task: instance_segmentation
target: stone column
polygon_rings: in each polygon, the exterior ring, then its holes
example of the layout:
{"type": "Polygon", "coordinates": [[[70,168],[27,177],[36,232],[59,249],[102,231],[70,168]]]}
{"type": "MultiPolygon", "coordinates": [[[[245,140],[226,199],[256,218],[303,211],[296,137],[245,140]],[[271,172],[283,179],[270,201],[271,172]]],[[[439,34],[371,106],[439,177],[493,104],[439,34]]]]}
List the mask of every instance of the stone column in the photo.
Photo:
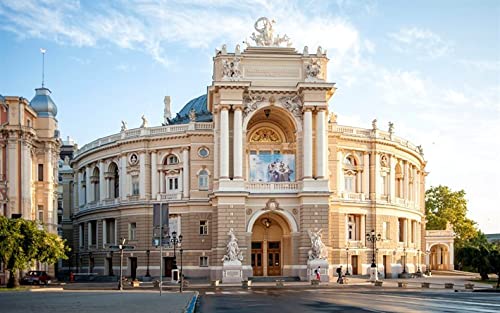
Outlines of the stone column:
{"type": "Polygon", "coordinates": [[[160,188],[159,193],[165,193],[165,175],[163,171],[161,171],[159,172],[160,180],[160,188]]]}
{"type": "Polygon", "coordinates": [[[92,192],[92,188],[91,181],[90,176],[91,178],[91,170],[90,166],[86,166],[85,170],[86,172],[86,202],[89,203],[93,201],[92,192]]]}
{"type": "Polygon", "coordinates": [[[127,199],[128,191],[127,169],[127,158],[125,154],[122,154],[120,158],[119,181],[120,179],[120,197],[123,201],[127,199]]]}
{"type": "Polygon", "coordinates": [[[98,200],[102,201],[104,199],[108,198],[108,196],[106,190],[108,188],[106,188],[105,169],[105,163],[101,160],[99,163],[99,187],[100,199],[98,200]]]}
{"type": "Polygon", "coordinates": [[[312,159],[313,153],[312,148],[313,150],[312,143],[312,113],[310,109],[305,109],[303,120],[304,120],[303,125],[304,129],[303,130],[303,178],[312,178],[312,159]]]}
{"type": "Polygon", "coordinates": [[[343,196],[340,194],[344,191],[345,185],[344,187],[345,182],[344,181],[343,162],[343,155],[342,151],[338,150],[337,153],[337,161],[338,159],[337,166],[337,187],[338,197],[339,197],[343,196]]]}
{"type": "Polygon", "coordinates": [[[243,167],[243,152],[242,129],[242,109],[239,105],[234,108],[234,117],[233,140],[233,159],[234,157],[233,164],[233,173],[234,179],[242,179],[243,173],[242,175],[243,167]]]}
{"type": "Polygon", "coordinates": [[[413,179],[412,188],[412,195],[411,200],[415,202],[413,203],[417,203],[417,185],[418,187],[417,180],[417,170],[415,166],[412,166],[412,175],[413,179]]]}
{"type": "Polygon", "coordinates": [[[104,218],[102,221],[102,247],[105,248],[106,248],[105,246],[108,241],[107,234],[106,221],[104,218]]]}
{"type": "Polygon", "coordinates": [[[395,189],[396,189],[395,180],[396,179],[395,169],[397,161],[395,157],[396,156],[390,156],[390,161],[389,159],[390,165],[390,177],[389,175],[390,200],[391,202],[395,202],[395,196],[396,198],[395,189]]]}
{"type": "Polygon", "coordinates": [[[139,162],[140,160],[139,167],[139,191],[140,199],[145,199],[146,195],[146,156],[145,152],[140,152],[139,157],[139,162]]]}
{"type": "Polygon", "coordinates": [[[375,165],[374,163],[375,173],[374,181],[375,187],[375,199],[380,198],[380,195],[383,193],[381,189],[381,173],[380,168],[381,170],[380,159],[380,155],[377,153],[375,153],[375,165]]]}
{"type": "Polygon", "coordinates": [[[409,163],[406,161],[405,160],[403,169],[404,173],[403,188],[403,198],[405,199],[409,199],[409,163]]]}
{"type": "Polygon", "coordinates": [[[190,174],[189,153],[189,148],[187,147],[182,150],[183,164],[183,196],[184,198],[188,198],[190,193],[190,179],[189,181],[190,174]]]}
{"type": "Polygon", "coordinates": [[[220,160],[220,178],[229,178],[229,113],[227,107],[222,107],[220,113],[221,129],[220,130],[220,153],[221,151],[220,160]]]}
{"type": "Polygon", "coordinates": [[[157,153],[158,152],[155,151],[151,152],[151,197],[154,201],[157,197],[158,191],[158,180],[157,159],[157,153]]]}
{"type": "Polygon", "coordinates": [[[362,191],[365,195],[365,198],[368,199],[369,197],[369,154],[368,152],[364,152],[363,157],[363,164],[362,183],[362,191]]]}
{"type": "Polygon", "coordinates": [[[366,216],[364,213],[360,218],[360,241],[364,243],[364,246],[366,246],[365,238],[366,234],[366,216]]]}
{"type": "Polygon", "coordinates": [[[322,179],[326,178],[327,174],[327,156],[328,146],[325,139],[327,135],[326,119],[325,110],[321,110],[317,112],[316,119],[316,178],[322,179]]]}
{"type": "Polygon", "coordinates": [[[78,193],[77,191],[78,197],[78,207],[82,205],[84,196],[83,195],[82,178],[83,178],[82,173],[81,171],[78,171],[76,176],[77,182],[77,187],[78,193]]]}
{"type": "Polygon", "coordinates": [[[357,172],[356,175],[356,188],[355,192],[357,193],[361,193],[362,187],[361,188],[362,184],[362,174],[361,172],[357,172]]]}

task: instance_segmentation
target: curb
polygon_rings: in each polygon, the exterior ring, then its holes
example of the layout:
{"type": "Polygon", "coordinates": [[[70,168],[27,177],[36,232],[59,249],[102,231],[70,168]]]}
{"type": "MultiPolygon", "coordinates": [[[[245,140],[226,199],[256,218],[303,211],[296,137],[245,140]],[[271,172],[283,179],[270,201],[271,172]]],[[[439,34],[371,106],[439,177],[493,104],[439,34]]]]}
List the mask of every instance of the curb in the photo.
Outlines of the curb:
{"type": "Polygon", "coordinates": [[[61,292],[65,290],[62,288],[32,288],[34,289],[29,289],[30,292],[55,292],[53,291],[61,292]]]}
{"type": "Polygon", "coordinates": [[[192,298],[186,307],[183,312],[186,313],[193,313],[195,309],[195,307],[199,293],[198,291],[195,291],[193,296],[192,298]]]}

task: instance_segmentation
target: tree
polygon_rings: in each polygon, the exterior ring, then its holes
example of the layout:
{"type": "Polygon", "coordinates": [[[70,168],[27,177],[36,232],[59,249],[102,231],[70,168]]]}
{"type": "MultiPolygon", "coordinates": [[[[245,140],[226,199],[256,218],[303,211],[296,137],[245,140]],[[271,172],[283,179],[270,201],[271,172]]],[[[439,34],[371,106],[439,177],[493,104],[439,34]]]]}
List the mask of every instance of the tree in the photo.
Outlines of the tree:
{"type": "Polygon", "coordinates": [[[427,221],[426,228],[430,230],[437,230],[446,229],[447,223],[451,224],[456,235],[455,240],[455,247],[461,247],[469,240],[478,236],[478,231],[476,227],[476,223],[470,219],[466,217],[467,211],[467,201],[465,198],[465,190],[453,191],[448,187],[439,185],[439,186],[430,188],[425,194],[426,198],[425,202],[426,216],[427,221]]]}
{"type": "Polygon", "coordinates": [[[29,268],[34,261],[38,261],[43,263],[54,264],[59,259],[67,259],[66,253],[70,251],[65,242],[61,238],[54,234],[49,233],[44,230],[39,228],[38,222],[21,219],[9,219],[0,215],[0,257],[6,268],[10,272],[8,286],[10,288],[15,287],[19,285],[17,271],[29,268]]]}

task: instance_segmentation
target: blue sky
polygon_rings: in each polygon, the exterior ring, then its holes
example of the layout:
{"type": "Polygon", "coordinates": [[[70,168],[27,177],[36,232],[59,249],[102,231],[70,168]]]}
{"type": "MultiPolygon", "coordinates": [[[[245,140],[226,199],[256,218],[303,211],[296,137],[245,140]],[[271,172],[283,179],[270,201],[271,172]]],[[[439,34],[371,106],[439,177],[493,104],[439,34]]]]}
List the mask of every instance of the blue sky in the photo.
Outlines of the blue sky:
{"type": "Polygon", "coordinates": [[[396,134],[424,147],[428,171],[427,186],[443,184],[455,189],[465,189],[469,200],[469,215],[486,232],[500,232],[497,195],[500,188],[500,168],[497,163],[500,150],[500,1],[359,1],[349,0],[327,1],[255,1],[243,0],[232,2],[221,0],[147,1],[1,0],[0,5],[0,95],[19,95],[31,99],[41,83],[41,63],[40,48],[46,48],[46,86],[50,88],[59,109],[58,118],[62,136],[70,135],[81,145],[103,136],[119,132],[121,119],[127,121],[130,127],[138,127],[144,113],[152,125],[160,125],[163,117],[163,96],[172,96],[173,110],[178,111],[187,101],[204,93],[211,80],[213,50],[226,43],[231,51],[252,33],[254,21],[261,16],[275,18],[277,32],[288,35],[299,52],[307,44],[312,52],[319,45],[328,50],[329,63],[329,80],[337,83],[338,90],[330,102],[330,109],[337,113],[339,123],[369,128],[375,116],[383,129],[389,121],[394,122],[396,134]]]}

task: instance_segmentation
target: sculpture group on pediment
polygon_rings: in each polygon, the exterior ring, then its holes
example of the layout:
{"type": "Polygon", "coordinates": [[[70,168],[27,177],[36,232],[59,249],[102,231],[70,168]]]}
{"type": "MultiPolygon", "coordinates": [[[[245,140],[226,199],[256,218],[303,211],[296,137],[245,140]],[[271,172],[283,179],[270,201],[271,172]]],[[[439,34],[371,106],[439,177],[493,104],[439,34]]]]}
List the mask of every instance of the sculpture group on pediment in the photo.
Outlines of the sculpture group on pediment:
{"type": "Polygon", "coordinates": [[[241,80],[242,76],[241,77],[240,63],[241,59],[239,58],[235,58],[231,60],[227,60],[227,59],[222,61],[222,76],[223,74],[222,80],[225,81],[234,81],[241,80]]]}
{"type": "Polygon", "coordinates": [[[262,128],[258,130],[251,136],[250,141],[253,142],[276,143],[280,143],[281,141],[280,136],[273,130],[269,128],[262,128]]]}
{"type": "Polygon", "coordinates": [[[291,113],[297,116],[300,116],[302,112],[302,108],[303,106],[302,102],[299,96],[297,95],[292,95],[294,96],[290,96],[282,97],[279,99],[283,106],[288,109],[291,113]]]}
{"type": "Polygon", "coordinates": [[[287,47],[290,47],[292,43],[291,44],[290,38],[286,35],[282,36],[278,35],[274,36],[274,32],[273,25],[275,22],[274,20],[270,20],[265,17],[261,17],[255,22],[254,27],[257,33],[253,32],[250,38],[254,41],[256,46],[263,47],[261,46],[268,47],[278,47],[282,44],[285,43],[287,47]]]}
{"type": "Polygon", "coordinates": [[[264,101],[266,99],[262,96],[258,95],[248,95],[244,97],[244,104],[245,106],[243,110],[243,115],[246,116],[257,109],[258,108],[258,104],[264,101]]]}
{"type": "Polygon", "coordinates": [[[314,82],[322,80],[321,75],[321,61],[318,59],[313,59],[308,63],[307,63],[305,67],[306,77],[305,81],[308,82],[314,82]]]}

